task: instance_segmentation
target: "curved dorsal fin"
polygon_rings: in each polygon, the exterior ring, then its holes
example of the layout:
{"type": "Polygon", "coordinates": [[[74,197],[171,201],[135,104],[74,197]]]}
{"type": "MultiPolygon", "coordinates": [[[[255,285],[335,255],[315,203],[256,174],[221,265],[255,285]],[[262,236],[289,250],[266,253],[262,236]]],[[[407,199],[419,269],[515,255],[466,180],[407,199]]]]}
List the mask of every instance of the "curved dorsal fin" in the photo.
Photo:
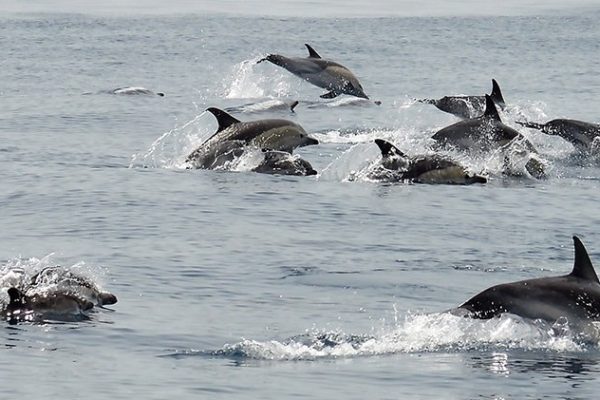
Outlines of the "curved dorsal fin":
{"type": "Polygon", "coordinates": [[[380,139],[375,139],[375,142],[381,150],[382,156],[399,156],[405,158],[407,157],[404,153],[392,144],[384,140],[380,139]]]}
{"type": "Polygon", "coordinates": [[[494,102],[500,106],[503,109],[505,105],[505,101],[503,97],[499,86],[496,80],[492,78],[492,90],[490,94],[490,96],[494,102]]]}
{"type": "Polygon", "coordinates": [[[490,96],[490,95],[485,94],[486,102],[486,106],[485,111],[483,116],[489,118],[496,120],[500,122],[501,122],[501,120],[495,105],[494,102],[490,96]]]}
{"type": "Polygon", "coordinates": [[[573,236],[575,251],[575,258],[573,270],[570,275],[575,277],[600,283],[600,282],[596,274],[586,249],[581,241],[577,236],[573,236]]]}
{"type": "Polygon", "coordinates": [[[309,54],[309,58],[321,58],[321,57],[309,44],[305,44],[306,48],[307,47],[309,54]]]}
{"type": "Polygon", "coordinates": [[[236,123],[242,122],[240,121],[226,112],[220,109],[214,107],[210,107],[205,111],[212,113],[216,118],[218,122],[218,128],[217,133],[223,130],[236,123]]]}

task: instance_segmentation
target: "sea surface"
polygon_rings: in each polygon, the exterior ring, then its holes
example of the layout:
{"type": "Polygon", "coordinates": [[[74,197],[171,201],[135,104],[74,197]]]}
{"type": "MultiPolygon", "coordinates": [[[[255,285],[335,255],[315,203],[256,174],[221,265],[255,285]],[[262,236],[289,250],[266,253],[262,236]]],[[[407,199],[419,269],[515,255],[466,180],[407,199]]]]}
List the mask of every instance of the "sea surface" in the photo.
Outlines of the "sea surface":
{"type": "MultiPolygon", "coordinates": [[[[599,122],[600,6],[595,2],[358,1],[286,1],[168,2],[109,2],[94,4],[7,0],[0,9],[0,273],[18,269],[31,273],[55,264],[86,275],[119,298],[118,303],[92,312],[90,321],[0,324],[0,398],[172,399],[585,399],[596,398],[600,389],[600,338],[583,340],[575,332],[509,316],[481,322],[445,313],[491,284],[568,273],[573,265],[573,233],[585,242],[593,262],[600,266],[599,162],[573,158],[573,147],[561,139],[517,126],[516,120],[544,121],[560,117],[599,122]],[[409,155],[427,152],[432,133],[458,119],[416,99],[490,92],[492,77],[499,82],[508,106],[501,117],[536,144],[549,172],[546,180],[502,176],[497,159],[461,159],[474,171],[487,173],[489,184],[469,186],[384,184],[366,179],[363,171],[379,159],[375,138],[389,139],[409,155]],[[286,177],[250,173],[247,160],[225,171],[185,170],[182,160],[198,143],[216,130],[216,120],[203,110],[211,106],[229,109],[238,119],[286,118],[299,123],[322,143],[297,151],[320,172],[316,177],[286,177]],[[256,62],[270,52],[305,57],[305,43],[353,70],[369,95],[381,104],[345,96],[329,100],[318,98],[324,91],[275,66],[256,62]],[[109,94],[116,88],[134,86],[165,93],[165,97],[109,94]],[[294,100],[301,101],[292,114],[285,105],[294,100]]],[[[8,299],[3,286],[0,301],[8,299]]]]}

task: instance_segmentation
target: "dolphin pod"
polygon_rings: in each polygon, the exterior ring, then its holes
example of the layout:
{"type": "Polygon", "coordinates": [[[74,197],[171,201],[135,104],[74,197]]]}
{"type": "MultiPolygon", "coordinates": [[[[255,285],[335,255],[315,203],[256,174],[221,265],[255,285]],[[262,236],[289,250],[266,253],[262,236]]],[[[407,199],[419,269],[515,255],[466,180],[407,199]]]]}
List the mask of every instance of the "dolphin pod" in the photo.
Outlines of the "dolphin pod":
{"type": "Polygon", "coordinates": [[[270,54],[257,62],[268,61],[287,70],[293,74],[314,85],[329,91],[319,97],[323,98],[334,98],[342,94],[346,94],[360,98],[369,99],[356,76],[346,67],[336,62],[322,58],[310,45],[305,44],[309,53],[308,57],[304,58],[297,57],[291,58],[276,54],[270,54]]]}
{"type": "MultiPolygon", "coordinates": [[[[445,96],[439,99],[423,99],[418,101],[422,103],[431,104],[435,106],[442,111],[452,114],[461,118],[473,118],[481,116],[484,112],[486,108],[486,99],[484,95],[482,96],[445,96]]],[[[492,90],[489,96],[496,105],[501,109],[505,109],[505,101],[499,86],[496,80],[492,78],[492,90]]]]}
{"type": "Polygon", "coordinates": [[[584,154],[589,154],[598,150],[600,138],[600,124],[591,123],[572,119],[556,119],[543,123],[515,121],[520,125],[539,130],[546,134],[559,136],[572,144],[579,153],[584,154]]]}
{"type": "Polygon", "coordinates": [[[487,179],[485,177],[469,173],[463,166],[447,157],[436,154],[432,155],[424,155],[409,157],[389,142],[379,139],[374,140],[382,152],[381,168],[377,169],[371,174],[371,178],[388,181],[405,181],[415,183],[424,183],[461,184],[486,183],[487,179]]]}
{"type": "Polygon", "coordinates": [[[533,320],[540,319],[552,323],[561,318],[566,318],[569,323],[577,324],[592,321],[600,321],[600,282],[589,257],[586,248],[578,237],[574,236],[575,259],[572,271],[568,275],[531,279],[496,285],[482,291],[450,311],[455,314],[482,319],[488,319],[505,313],[509,313],[533,320]]]}

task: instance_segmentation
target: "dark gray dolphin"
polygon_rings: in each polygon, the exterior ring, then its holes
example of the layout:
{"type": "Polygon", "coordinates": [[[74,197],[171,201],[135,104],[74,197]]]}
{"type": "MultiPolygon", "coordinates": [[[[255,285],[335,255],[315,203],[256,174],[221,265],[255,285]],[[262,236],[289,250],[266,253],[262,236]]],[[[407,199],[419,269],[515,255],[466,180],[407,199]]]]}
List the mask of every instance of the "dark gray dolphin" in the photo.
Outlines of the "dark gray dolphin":
{"type": "Polygon", "coordinates": [[[593,140],[600,136],[600,124],[591,123],[572,119],[555,119],[545,123],[525,122],[516,121],[519,125],[539,130],[549,135],[556,135],[561,137],[569,142],[582,154],[588,154],[594,150],[599,145],[598,140],[593,140]]]}
{"type": "Polygon", "coordinates": [[[320,96],[322,98],[334,98],[342,94],[346,94],[366,99],[370,98],[365,93],[357,77],[347,68],[340,64],[330,60],[324,59],[309,45],[305,44],[310,55],[306,58],[297,57],[291,58],[276,54],[270,54],[257,62],[268,61],[284,68],[293,74],[316,86],[326,89],[328,92],[320,96]]]}
{"type": "Polygon", "coordinates": [[[93,308],[94,304],[90,301],[75,294],[61,291],[51,291],[40,294],[29,295],[14,287],[8,288],[9,302],[5,309],[0,314],[6,320],[12,324],[20,322],[36,322],[49,319],[70,321],[84,318],[83,313],[93,308]]]}
{"type": "Polygon", "coordinates": [[[570,322],[600,321],[600,283],[584,246],[578,237],[574,236],[575,256],[574,266],[571,274],[560,276],[532,279],[496,285],[481,292],[451,311],[456,314],[469,316],[475,318],[488,319],[504,313],[509,313],[533,320],[540,319],[553,323],[560,318],[565,318],[570,322]]]}
{"type": "Polygon", "coordinates": [[[507,125],[503,124],[492,99],[489,95],[485,95],[486,103],[484,114],[479,117],[463,120],[441,129],[431,137],[440,145],[454,147],[460,150],[489,151],[500,147],[517,138],[524,139],[520,133],[507,125]]]}
{"type": "Polygon", "coordinates": [[[392,144],[384,140],[378,139],[374,139],[381,151],[382,155],[381,166],[384,169],[376,169],[369,177],[387,181],[404,181],[416,183],[443,184],[461,184],[486,183],[487,179],[482,176],[471,174],[460,164],[446,157],[437,154],[431,155],[422,155],[409,157],[392,144]]]}
{"type": "Polygon", "coordinates": [[[266,151],[264,154],[264,158],[258,166],[252,169],[252,171],[260,173],[271,174],[286,175],[305,176],[316,175],[317,171],[313,169],[310,163],[296,155],[280,151],[266,151]]]}
{"type": "Polygon", "coordinates": [[[318,140],[310,137],[300,125],[284,119],[266,119],[244,122],[237,119],[226,112],[217,108],[206,109],[218,119],[218,130],[187,157],[186,162],[195,168],[211,169],[220,166],[225,161],[229,161],[243,153],[245,146],[254,146],[262,149],[282,151],[292,153],[295,148],[310,145],[318,144],[318,140]]]}
{"type": "MultiPolygon", "coordinates": [[[[420,102],[434,105],[439,109],[445,112],[452,114],[461,118],[473,118],[481,116],[484,112],[486,108],[486,100],[485,96],[445,96],[439,99],[431,99],[417,100],[420,102]]],[[[489,96],[500,109],[505,109],[505,102],[498,84],[496,80],[492,78],[492,90],[489,96]]]]}

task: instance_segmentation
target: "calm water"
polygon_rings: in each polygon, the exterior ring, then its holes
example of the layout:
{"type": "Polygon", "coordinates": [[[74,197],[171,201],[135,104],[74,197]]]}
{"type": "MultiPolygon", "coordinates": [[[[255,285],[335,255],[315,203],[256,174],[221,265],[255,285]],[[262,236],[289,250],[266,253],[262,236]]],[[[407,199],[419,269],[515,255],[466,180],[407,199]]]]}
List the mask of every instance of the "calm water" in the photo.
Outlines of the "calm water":
{"type": "Polygon", "coordinates": [[[383,1],[368,14],[360,1],[336,15],[334,2],[324,3],[324,19],[306,5],[285,13],[275,9],[266,18],[246,6],[231,17],[226,6],[209,15],[183,2],[157,13],[145,13],[131,5],[123,17],[64,4],[63,11],[8,2],[0,16],[0,196],[1,207],[0,256],[3,273],[17,266],[33,272],[53,263],[84,272],[120,298],[118,303],[80,323],[2,326],[0,368],[2,398],[226,398],[253,399],[320,398],[361,399],[594,398],[600,388],[600,352],[597,343],[581,342],[574,334],[553,335],[548,327],[509,317],[481,322],[458,318],[442,313],[491,284],[568,272],[572,266],[572,234],[580,234],[596,264],[600,264],[598,197],[600,170],[595,163],[579,163],[570,158],[572,148],[560,139],[523,131],[539,148],[549,167],[546,181],[501,178],[494,160],[470,160],[470,167],[491,173],[489,185],[467,187],[376,184],[361,178],[360,171],[378,156],[373,138],[391,139],[409,154],[425,151],[431,133],[456,119],[412,99],[489,92],[492,77],[499,81],[510,109],[502,116],[509,125],[522,118],[543,121],[561,116],[597,122],[600,81],[597,72],[600,8],[581,1],[572,9],[557,1],[539,10],[532,1],[515,10],[495,8],[489,4],[478,14],[469,1],[450,12],[424,12],[409,1],[407,15],[383,1]],[[234,171],[187,171],[180,163],[197,141],[216,130],[215,118],[202,112],[208,106],[234,108],[240,120],[279,116],[299,122],[322,143],[298,152],[322,172],[316,179],[258,175],[239,164],[234,171]],[[322,91],[273,66],[254,62],[269,52],[304,56],[304,43],[353,69],[372,98],[383,101],[381,106],[350,98],[317,101],[322,91]],[[107,95],[105,91],[125,86],[141,86],[166,93],[165,97],[107,95]],[[301,101],[294,114],[274,106],[296,99],[301,101]],[[392,17],[343,19],[363,14],[392,17]]]}

